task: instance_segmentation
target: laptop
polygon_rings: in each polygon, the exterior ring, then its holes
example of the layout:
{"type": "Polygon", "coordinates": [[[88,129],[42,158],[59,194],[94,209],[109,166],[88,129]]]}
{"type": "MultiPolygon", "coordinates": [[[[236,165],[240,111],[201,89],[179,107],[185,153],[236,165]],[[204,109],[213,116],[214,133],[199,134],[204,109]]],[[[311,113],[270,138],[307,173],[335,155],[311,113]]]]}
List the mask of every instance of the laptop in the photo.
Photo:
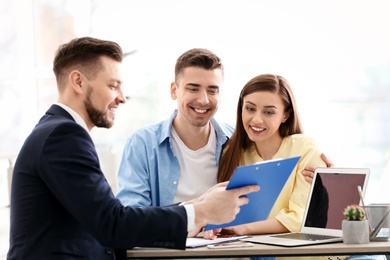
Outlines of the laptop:
{"type": "Polygon", "coordinates": [[[342,241],[342,230],[341,225],[344,218],[343,212],[345,207],[351,204],[360,204],[360,195],[357,187],[361,186],[363,197],[367,187],[370,171],[368,168],[324,168],[320,167],[315,170],[311,187],[304,215],[300,232],[277,234],[259,235],[241,239],[248,242],[258,243],[290,247],[338,242],[342,241]]]}

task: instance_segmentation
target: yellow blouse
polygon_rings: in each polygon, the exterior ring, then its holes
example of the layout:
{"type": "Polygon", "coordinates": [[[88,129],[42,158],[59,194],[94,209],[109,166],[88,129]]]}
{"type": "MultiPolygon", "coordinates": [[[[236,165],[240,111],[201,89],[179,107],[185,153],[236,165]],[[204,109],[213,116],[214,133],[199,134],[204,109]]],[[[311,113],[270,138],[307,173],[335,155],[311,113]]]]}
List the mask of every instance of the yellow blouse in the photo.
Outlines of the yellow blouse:
{"type": "MultiPolygon", "coordinates": [[[[307,182],[301,173],[306,166],[321,167],[326,167],[326,165],[320,157],[321,152],[318,147],[317,143],[314,139],[303,134],[295,134],[284,138],[279,149],[272,159],[293,157],[301,155],[301,157],[286,183],[274,205],[268,217],[269,218],[275,218],[279,221],[291,232],[295,232],[300,230],[301,225],[310,187],[311,184],[307,182]]],[[[254,144],[243,152],[241,158],[240,165],[246,165],[264,161],[258,154],[254,144]]]]}

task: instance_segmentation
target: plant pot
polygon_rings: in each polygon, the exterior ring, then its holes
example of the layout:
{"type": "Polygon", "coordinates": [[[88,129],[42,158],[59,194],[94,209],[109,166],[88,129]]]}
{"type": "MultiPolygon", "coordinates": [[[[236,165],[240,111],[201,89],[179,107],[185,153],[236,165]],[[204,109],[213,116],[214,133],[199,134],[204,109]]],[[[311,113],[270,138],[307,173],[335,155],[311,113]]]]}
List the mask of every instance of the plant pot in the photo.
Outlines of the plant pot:
{"type": "Polygon", "coordinates": [[[369,225],[368,220],[355,221],[343,220],[342,223],[342,229],[343,243],[348,244],[364,244],[369,243],[369,225]]]}

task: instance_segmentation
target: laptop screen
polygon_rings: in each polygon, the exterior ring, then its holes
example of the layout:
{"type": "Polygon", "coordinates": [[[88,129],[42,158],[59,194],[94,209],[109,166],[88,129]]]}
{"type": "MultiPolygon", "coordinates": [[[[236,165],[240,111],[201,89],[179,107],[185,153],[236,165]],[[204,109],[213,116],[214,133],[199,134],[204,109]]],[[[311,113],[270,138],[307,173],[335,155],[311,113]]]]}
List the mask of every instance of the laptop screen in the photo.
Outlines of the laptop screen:
{"type": "Polygon", "coordinates": [[[368,169],[337,169],[333,172],[331,172],[331,168],[318,168],[315,179],[314,185],[311,192],[311,198],[309,202],[307,215],[304,223],[304,227],[319,228],[334,229],[341,230],[342,219],[345,219],[343,212],[348,205],[360,203],[360,197],[357,186],[362,186],[363,196],[365,192],[369,171],[368,169]]]}

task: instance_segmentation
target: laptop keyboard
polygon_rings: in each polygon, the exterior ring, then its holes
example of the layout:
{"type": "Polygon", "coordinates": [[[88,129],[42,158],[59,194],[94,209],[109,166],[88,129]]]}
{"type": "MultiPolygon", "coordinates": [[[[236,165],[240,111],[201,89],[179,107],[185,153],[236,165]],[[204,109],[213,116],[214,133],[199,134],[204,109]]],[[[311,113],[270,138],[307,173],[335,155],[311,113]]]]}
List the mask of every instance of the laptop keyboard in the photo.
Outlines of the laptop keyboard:
{"type": "Polygon", "coordinates": [[[301,233],[290,233],[288,234],[272,235],[272,237],[285,238],[303,240],[308,240],[312,241],[323,240],[337,238],[339,237],[324,235],[313,234],[301,233]]]}

